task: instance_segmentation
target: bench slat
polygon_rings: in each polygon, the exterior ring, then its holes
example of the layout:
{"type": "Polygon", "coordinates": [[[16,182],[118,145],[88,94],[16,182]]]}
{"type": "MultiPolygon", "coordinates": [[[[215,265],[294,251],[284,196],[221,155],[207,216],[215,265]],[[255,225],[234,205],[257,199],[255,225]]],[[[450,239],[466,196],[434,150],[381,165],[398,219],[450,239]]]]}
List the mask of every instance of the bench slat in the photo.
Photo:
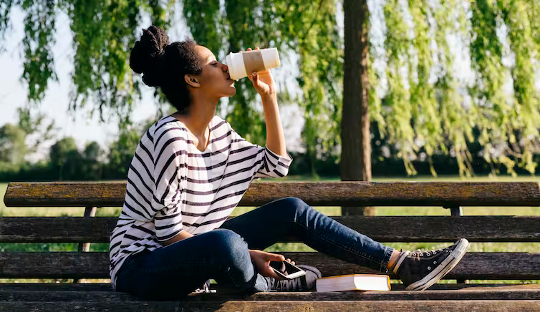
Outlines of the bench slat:
{"type": "MultiPolygon", "coordinates": [[[[386,292],[375,291],[363,292],[338,292],[318,293],[314,292],[288,293],[259,293],[247,296],[227,289],[218,289],[216,294],[194,294],[183,301],[232,301],[236,300],[253,301],[339,301],[362,300],[383,300],[387,301],[398,300],[540,300],[540,289],[515,289],[508,287],[489,288],[485,287],[470,287],[462,290],[431,290],[422,292],[401,290],[386,292]]],[[[7,301],[33,301],[37,302],[66,301],[81,301],[90,302],[97,301],[101,302],[106,301],[111,303],[125,301],[145,301],[125,293],[116,292],[111,289],[104,291],[79,291],[51,290],[47,291],[17,290],[5,290],[0,285],[0,304],[7,301]]],[[[218,288],[213,285],[212,289],[218,288]]]]}
{"type": "MultiPolygon", "coordinates": [[[[5,278],[107,278],[109,274],[108,266],[109,262],[108,253],[104,252],[75,253],[69,252],[33,253],[0,253],[0,277],[5,278]]],[[[526,253],[509,253],[468,253],[453,271],[448,274],[446,278],[453,279],[459,278],[466,279],[485,279],[489,280],[506,279],[540,279],[540,254],[526,253]]],[[[376,273],[376,272],[317,253],[295,252],[284,252],[283,255],[301,264],[303,263],[315,266],[326,276],[339,275],[354,273],[376,273]]]]}
{"type": "MultiPolygon", "coordinates": [[[[101,293],[113,291],[110,283],[76,283],[67,282],[63,283],[0,283],[0,292],[36,292],[40,293],[47,292],[60,292],[67,291],[72,292],[76,291],[83,292],[94,292],[101,293]]],[[[446,291],[453,290],[472,291],[476,291],[481,293],[499,290],[502,291],[515,292],[519,291],[530,292],[538,292],[540,297],[540,284],[470,284],[460,283],[458,284],[435,284],[428,290],[446,291]]],[[[402,284],[396,284],[394,282],[391,286],[392,291],[406,291],[402,284]]],[[[216,284],[212,284],[210,289],[217,289],[219,293],[228,290],[216,284]]],[[[350,295],[359,294],[363,294],[360,292],[348,292],[340,294],[346,294],[350,295]]],[[[413,293],[423,293],[413,291],[413,293]]],[[[536,296],[536,294],[531,294],[531,296],[536,296]]]]}
{"type": "Polygon", "coordinates": [[[189,301],[152,301],[148,302],[132,301],[81,301],[39,302],[26,301],[12,302],[1,302],[0,307],[0,312],[25,311],[49,311],[53,312],[70,311],[144,311],[148,312],[155,311],[192,311],[196,312],[211,311],[229,312],[238,311],[274,311],[278,312],[295,311],[343,311],[366,312],[381,311],[390,312],[412,311],[410,312],[441,311],[469,312],[474,311],[498,311],[529,312],[540,311],[539,301],[533,300],[495,300],[491,301],[477,300],[447,300],[389,301],[315,301],[311,302],[303,301],[189,301]]]}
{"type": "MultiPolygon", "coordinates": [[[[488,216],[466,216],[457,218],[437,216],[391,217],[363,217],[348,216],[344,217],[332,217],[338,221],[378,241],[385,242],[447,242],[456,240],[462,236],[473,242],[540,242],[540,217],[488,216]]],[[[0,242],[17,243],[51,242],[66,243],[83,243],[87,242],[109,243],[109,237],[117,222],[117,218],[111,217],[84,218],[80,217],[61,217],[57,218],[45,217],[5,217],[0,219],[0,242]]]]}
{"type": "MultiPolygon", "coordinates": [[[[392,182],[388,183],[366,182],[300,182],[286,183],[266,182],[264,183],[252,183],[240,202],[240,206],[259,206],[276,199],[292,196],[301,198],[309,204],[315,206],[401,206],[405,205],[436,206],[540,206],[540,190],[537,182],[392,182]]],[[[9,183],[4,200],[7,207],[43,207],[60,206],[64,207],[111,206],[122,206],[125,194],[126,182],[88,183],[46,182],[48,183],[9,183]]]]}

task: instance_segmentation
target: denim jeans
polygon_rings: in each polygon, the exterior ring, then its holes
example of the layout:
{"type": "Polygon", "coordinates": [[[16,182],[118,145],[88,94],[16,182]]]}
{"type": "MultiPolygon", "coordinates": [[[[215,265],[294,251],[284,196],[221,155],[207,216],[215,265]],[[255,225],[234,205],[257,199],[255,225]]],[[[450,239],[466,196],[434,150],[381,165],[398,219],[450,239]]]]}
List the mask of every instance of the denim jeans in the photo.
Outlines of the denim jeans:
{"type": "Polygon", "coordinates": [[[151,299],[168,299],[181,298],[200,287],[209,279],[214,279],[218,282],[247,293],[269,290],[266,279],[257,272],[250,259],[249,249],[263,250],[277,242],[301,242],[318,251],[345,261],[384,272],[393,250],[337,222],[314,209],[298,198],[282,198],[227,221],[218,229],[192,237],[152,251],[145,251],[127,258],[117,275],[116,290],[131,293],[138,296],[151,299]]]}

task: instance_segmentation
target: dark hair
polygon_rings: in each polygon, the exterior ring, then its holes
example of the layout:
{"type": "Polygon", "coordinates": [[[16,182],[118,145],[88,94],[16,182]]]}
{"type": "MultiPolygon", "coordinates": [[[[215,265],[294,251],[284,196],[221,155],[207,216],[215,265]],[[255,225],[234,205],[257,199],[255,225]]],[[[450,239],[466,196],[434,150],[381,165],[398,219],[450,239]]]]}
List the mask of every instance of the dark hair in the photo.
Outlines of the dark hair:
{"type": "Polygon", "coordinates": [[[174,42],[169,45],[169,37],[163,29],[155,26],[152,26],[147,29],[143,29],[143,33],[139,41],[137,41],[132,49],[130,56],[130,66],[135,73],[143,74],[142,80],[145,84],[151,87],[160,87],[163,93],[171,104],[181,113],[187,113],[190,103],[190,97],[187,84],[184,78],[186,74],[198,75],[202,72],[201,62],[195,51],[196,42],[190,39],[180,42],[174,42]]]}

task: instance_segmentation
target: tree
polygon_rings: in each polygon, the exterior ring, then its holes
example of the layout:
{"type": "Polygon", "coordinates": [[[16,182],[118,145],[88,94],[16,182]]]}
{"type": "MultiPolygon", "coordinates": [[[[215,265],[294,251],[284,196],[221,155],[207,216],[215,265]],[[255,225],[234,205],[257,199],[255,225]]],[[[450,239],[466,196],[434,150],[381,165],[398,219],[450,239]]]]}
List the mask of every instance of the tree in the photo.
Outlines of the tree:
{"type": "Polygon", "coordinates": [[[25,142],[26,134],[24,130],[14,125],[8,123],[0,127],[0,162],[4,162],[13,165],[17,165],[23,163],[25,158],[24,158],[27,150],[25,142]]]}
{"type": "Polygon", "coordinates": [[[0,162],[5,162],[11,164],[21,164],[25,162],[27,156],[36,152],[43,143],[52,139],[54,131],[54,121],[45,126],[46,117],[42,114],[37,114],[31,117],[29,109],[18,108],[18,125],[6,124],[0,127],[0,162]]]}
{"type": "MultiPolygon", "coordinates": [[[[350,74],[359,75],[363,85],[347,85],[348,90],[360,92],[364,106],[368,95],[369,116],[364,108],[357,120],[363,119],[362,149],[367,152],[366,118],[376,121],[381,135],[395,146],[409,174],[416,174],[413,164],[421,150],[430,159],[441,152],[452,155],[459,165],[459,173],[464,176],[473,174],[468,144],[478,139],[485,162],[504,165],[510,173],[517,165],[533,173],[537,167],[532,157],[539,152],[540,98],[534,84],[540,49],[540,2],[527,0],[476,0],[367,1],[370,15],[366,12],[366,2],[345,2],[346,25],[353,25],[349,17],[365,16],[363,26],[367,24],[372,35],[366,38],[359,53],[347,54],[357,58],[355,63],[367,67],[370,89],[367,93],[365,70],[350,74]],[[467,59],[470,78],[463,78],[457,60],[467,59]],[[493,147],[506,144],[504,153],[493,147]],[[473,134],[474,129],[481,131],[477,139],[473,134]]],[[[25,59],[23,79],[28,85],[30,102],[40,102],[49,82],[55,78],[51,49],[56,29],[55,18],[60,11],[68,15],[75,49],[73,78],[72,109],[78,109],[91,98],[104,117],[108,109],[115,112],[129,124],[129,110],[141,89],[140,78],[132,75],[127,63],[130,48],[140,34],[139,23],[148,15],[154,24],[170,28],[177,15],[183,15],[195,40],[207,46],[220,58],[229,52],[256,46],[279,48],[283,56],[296,54],[300,71],[297,80],[301,93],[296,100],[304,110],[306,121],[302,136],[309,158],[316,159],[328,151],[339,154],[340,146],[345,152],[342,171],[354,171],[358,166],[346,159],[362,159],[365,169],[369,158],[355,146],[351,135],[344,132],[342,143],[340,130],[343,92],[343,44],[336,18],[336,0],[303,1],[299,0],[248,1],[244,0],[211,1],[188,0],[183,1],[101,0],[94,1],[66,0],[32,1],[15,0],[0,3],[0,39],[5,37],[11,9],[17,5],[26,12],[23,48],[25,59]]],[[[251,140],[261,144],[265,136],[262,115],[258,109],[255,93],[245,80],[237,83],[238,95],[231,100],[227,118],[240,133],[251,140]]],[[[343,104],[353,103],[347,90],[343,104]]],[[[344,116],[349,119],[348,107],[344,107],[344,116]]],[[[282,86],[283,93],[289,93],[289,88],[282,86]]]]}
{"type": "Polygon", "coordinates": [[[57,128],[55,126],[54,120],[48,121],[46,115],[40,112],[36,112],[29,106],[25,107],[20,107],[17,109],[18,117],[18,127],[25,132],[26,136],[25,140],[27,148],[26,151],[26,155],[30,155],[39,151],[44,144],[54,139],[57,128]]]}
{"type": "Polygon", "coordinates": [[[52,168],[53,166],[53,171],[58,173],[57,180],[75,180],[80,177],[80,170],[82,163],[82,157],[76,146],[75,140],[71,137],[67,137],[61,139],[51,146],[49,154],[52,168]]]}
{"type": "Polygon", "coordinates": [[[117,178],[115,179],[125,178],[130,164],[141,136],[141,131],[134,127],[127,127],[122,129],[118,138],[109,146],[108,163],[106,168],[106,172],[104,172],[104,178],[111,179],[117,178]]]}
{"type": "MultiPolygon", "coordinates": [[[[175,12],[184,15],[195,40],[211,49],[218,57],[222,57],[229,52],[256,46],[265,47],[278,47],[283,56],[293,52],[300,55],[301,74],[298,80],[303,95],[297,101],[304,108],[307,121],[304,133],[304,142],[312,158],[317,158],[317,149],[335,150],[339,143],[339,126],[341,99],[342,59],[341,41],[336,24],[335,10],[336,0],[320,0],[317,4],[299,0],[289,1],[263,1],[259,2],[236,0],[225,1],[223,8],[218,1],[149,1],[121,0],[105,1],[55,0],[43,2],[15,1],[4,2],[0,8],[0,40],[9,27],[9,15],[12,8],[18,6],[26,12],[24,45],[25,71],[22,78],[29,86],[28,98],[31,103],[41,101],[50,81],[55,79],[54,60],[51,50],[56,29],[55,18],[60,12],[67,14],[73,36],[74,70],[72,77],[71,108],[75,110],[81,108],[91,98],[96,105],[95,109],[104,118],[110,115],[109,110],[119,115],[125,124],[130,124],[129,113],[134,99],[141,93],[141,77],[134,76],[129,68],[127,60],[131,48],[140,34],[139,23],[142,18],[149,15],[153,24],[168,27],[175,17],[175,12]]],[[[256,102],[256,92],[249,86],[250,82],[246,78],[236,84],[238,92],[229,102],[230,109],[226,118],[241,135],[256,143],[263,144],[265,136],[264,118],[256,102]]],[[[281,86],[284,94],[289,92],[286,86],[281,86]]]]}
{"type": "MultiPolygon", "coordinates": [[[[344,80],[344,91],[341,130],[342,145],[340,169],[341,181],[371,181],[371,145],[369,107],[368,49],[368,8],[366,0],[344,0],[345,37],[344,80]]],[[[342,215],[348,215],[359,214],[374,215],[373,207],[342,207],[342,215]]]]}
{"type": "Polygon", "coordinates": [[[83,153],[83,176],[85,180],[100,180],[102,177],[102,167],[101,162],[102,152],[101,148],[98,143],[94,141],[95,142],[88,143],[83,153]]]}

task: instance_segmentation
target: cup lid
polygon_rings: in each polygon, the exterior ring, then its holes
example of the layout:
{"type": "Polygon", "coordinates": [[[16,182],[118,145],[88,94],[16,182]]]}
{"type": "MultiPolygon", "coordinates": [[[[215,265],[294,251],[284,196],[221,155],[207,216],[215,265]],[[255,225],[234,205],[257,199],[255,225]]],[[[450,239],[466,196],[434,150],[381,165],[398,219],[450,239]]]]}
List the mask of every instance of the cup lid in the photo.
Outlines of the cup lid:
{"type": "Polygon", "coordinates": [[[232,58],[233,58],[233,54],[232,52],[228,54],[225,59],[225,64],[227,65],[229,74],[231,78],[231,79],[236,80],[235,77],[236,77],[236,73],[234,72],[234,68],[232,58]]]}

